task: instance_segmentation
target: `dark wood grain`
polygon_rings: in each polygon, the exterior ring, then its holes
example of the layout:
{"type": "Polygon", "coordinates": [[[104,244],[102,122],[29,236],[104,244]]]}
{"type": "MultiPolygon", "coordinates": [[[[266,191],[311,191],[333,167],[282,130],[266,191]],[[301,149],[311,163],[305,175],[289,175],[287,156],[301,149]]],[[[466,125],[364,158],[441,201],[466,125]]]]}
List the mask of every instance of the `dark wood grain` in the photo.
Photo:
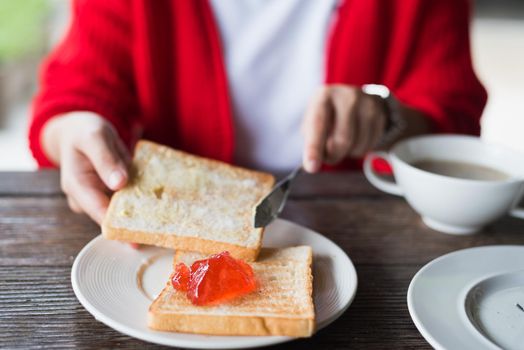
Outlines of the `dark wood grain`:
{"type": "MultiPolygon", "coordinates": [[[[359,288],[354,302],[343,316],[310,339],[300,340],[274,347],[269,349],[430,349],[429,345],[420,335],[410,319],[406,303],[406,294],[410,279],[425,263],[438,256],[459,249],[488,244],[524,244],[524,222],[505,217],[477,235],[462,237],[443,235],[426,228],[403,199],[382,194],[371,187],[359,173],[339,173],[300,177],[294,187],[292,197],[283,213],[284,217],[322,233],[342,247],[355,263],[359,279],[359,288]]],[[[84,216],[70,213],[59,187],[58,174],[53,171],[34,173],[0,173],[0,348],[88,348],[157,349],[161,347],[125,336],[96,321],[77,301],[70,284],[71,264],[82,247],[99,233],[99,227],[84,216]]]]}
{"type": "MultiPolygon", "coordinates": [[[[312,175],[301,173],[297,178],[293,187],[292,196],[302,197],[313,196],[333,196],[338,197],[352,195],[380,195],[379,191],[370,186],[365,178],[359,174],[355,173],[325,173],[316,175],[312,175]]],[[[58,172],[54,170],[46,170],[35,172],[0,172],[0,196],[42,196],[61,195],[59,176],[58,172]]]]}
{"type": "Polygon", "coordinates": [[[41,170],[37,172],[0,172],[0,196],[22,196],[26,195],[41,196],[61,195],[59,176],[57,171],[53,170],[41,170]]]}
{"type": "MultiPolygon", "coordinates": [[[[116,348],[155,348],[157,347],[122,335],[96,321],[76,300],[70,284],[68,267],[26,266],[10,267],[2,266],[0,270],[0,280],[4,286],[0,291],[0,301],[2,308],[0,315],[0,348],[15,346],[23,348],[39,345],[65,345],[116,348]]],[[[350,309],[337,321],[317,334],[313,338],[288,344],[281,347],[288,349],[302,349],[306,347],[332,349],[381,347],[390,344],[396,344],[400,347],[421,346],[427,347],[410,320],[405,302],[407,287],[403,281],[410,279],[418,269],[414,266],[394,266],[362,265],[357,267],[359,276],[376,276],[372,279],[360,277],[359,291],[350,309]]]]}

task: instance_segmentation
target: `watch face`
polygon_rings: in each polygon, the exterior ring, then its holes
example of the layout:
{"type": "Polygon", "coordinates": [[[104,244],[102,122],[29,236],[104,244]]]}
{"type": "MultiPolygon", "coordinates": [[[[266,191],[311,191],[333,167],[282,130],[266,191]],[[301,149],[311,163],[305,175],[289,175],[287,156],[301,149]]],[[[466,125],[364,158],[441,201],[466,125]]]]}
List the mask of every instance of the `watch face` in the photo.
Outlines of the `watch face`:
{"type": "Polygon", "coordinates": [[[361,90],[365,93],[371,95],[376,95],[382,97],[383,99],[387,99],[390,95],[390,91],[385,85],[375,84],[363,84],[361,90]]]}

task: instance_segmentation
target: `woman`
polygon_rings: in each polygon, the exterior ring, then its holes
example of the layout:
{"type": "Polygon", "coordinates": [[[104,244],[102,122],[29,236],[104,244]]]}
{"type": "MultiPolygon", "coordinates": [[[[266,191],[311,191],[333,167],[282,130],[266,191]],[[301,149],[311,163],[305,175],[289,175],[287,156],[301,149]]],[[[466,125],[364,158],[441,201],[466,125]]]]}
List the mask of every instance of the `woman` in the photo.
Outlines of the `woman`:
{"type": "Polygon", "coordinates": [[[97,223],[101,221],[108,203],[108,191],[120,189],[127,181],[128,150],[138,138],[143,137],[197,154],[243,165],[273,171],[289,170],[301,162],[307,171],[316,173],[325,163],[344,168],[358,168],[360,158],[369,150],[407,136],[431,132],[479,133],[479,117],[486,102],[486,93],[473,72],[469,49],[469,2],[453,0],[322,0],[197,0],[191,1],[159,0],[75,0],[73,4],[73,19],[66,37],[44,63],[40,90],[35,99],[29,137],[32,151],[40,166],[60,166],[62,187],[73,210],[88,213],[97,223]],[[381,97],[374,94],[373,87],[386,92],[381,97]]]}

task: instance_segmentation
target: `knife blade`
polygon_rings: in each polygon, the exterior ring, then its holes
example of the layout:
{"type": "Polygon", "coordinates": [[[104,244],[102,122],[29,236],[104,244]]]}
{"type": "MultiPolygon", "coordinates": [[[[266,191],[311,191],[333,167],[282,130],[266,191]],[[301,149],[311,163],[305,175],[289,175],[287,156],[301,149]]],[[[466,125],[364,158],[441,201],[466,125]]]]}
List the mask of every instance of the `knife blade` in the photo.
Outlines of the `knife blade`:
{"type": "Polygon", "coordinates": [[[265,227],[279,215],[283,209],[289,194],[292,182],[297,175],[302,170],[302,165],[296,168],[288,175],[277,183],[266,197],[259,202],[255,209],[254,228],[265,227]]]}

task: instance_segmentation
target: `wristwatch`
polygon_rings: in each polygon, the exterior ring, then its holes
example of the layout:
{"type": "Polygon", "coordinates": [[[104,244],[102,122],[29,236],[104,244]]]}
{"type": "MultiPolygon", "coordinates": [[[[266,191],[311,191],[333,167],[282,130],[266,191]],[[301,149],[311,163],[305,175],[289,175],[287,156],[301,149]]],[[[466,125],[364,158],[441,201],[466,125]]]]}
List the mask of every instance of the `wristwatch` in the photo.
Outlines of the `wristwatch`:
{"type": "Polygon", "coordinates": [[[387,120],[385,131],[376,148],[382,148],[385,146],[391,145],[406,129],[406,122],[399,110],[399,101],[394,97],[386,86],[378,84],[363,84],[361,90],[366,94],[380,97],[383,101],[386,110],[387,120]]]}

